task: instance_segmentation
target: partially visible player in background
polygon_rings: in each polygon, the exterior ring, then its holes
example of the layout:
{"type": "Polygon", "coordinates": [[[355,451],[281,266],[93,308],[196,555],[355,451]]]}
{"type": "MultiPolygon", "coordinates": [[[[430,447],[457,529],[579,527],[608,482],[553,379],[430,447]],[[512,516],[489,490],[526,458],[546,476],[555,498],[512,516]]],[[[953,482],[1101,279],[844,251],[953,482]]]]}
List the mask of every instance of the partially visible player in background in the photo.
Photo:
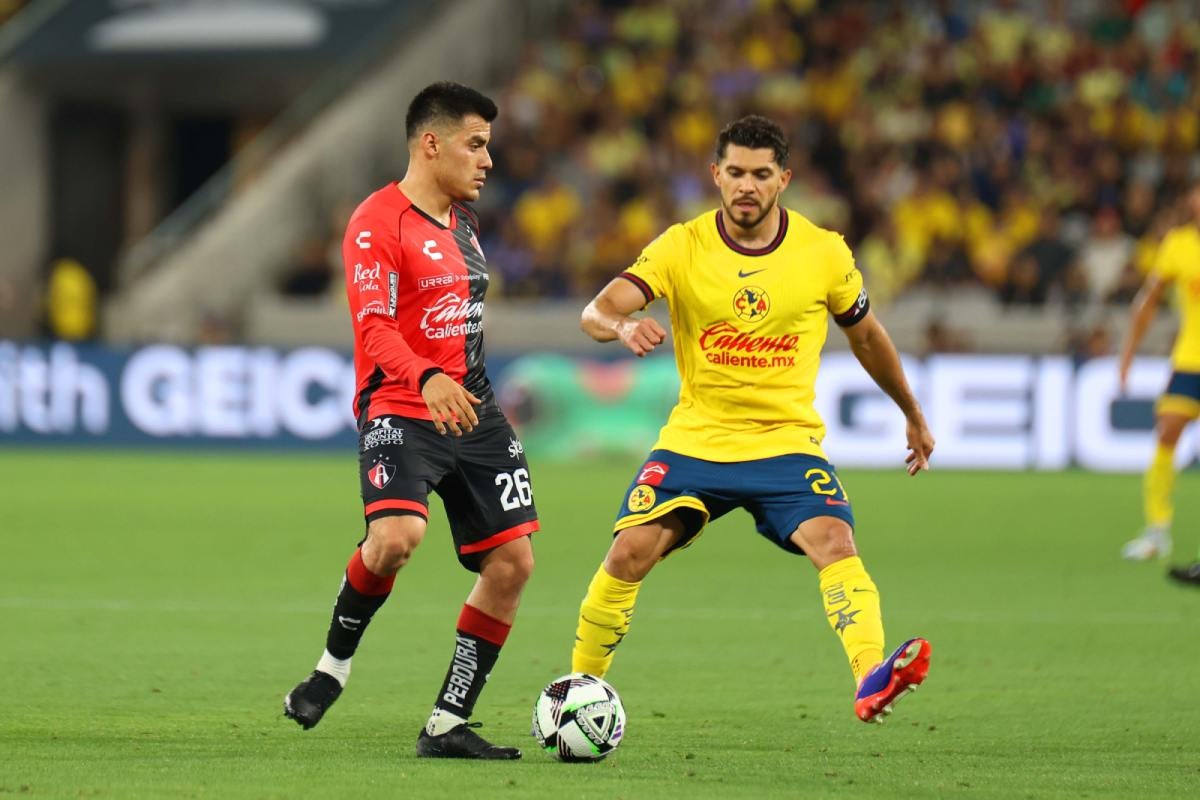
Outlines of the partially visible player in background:
{"type": "Polygon", "coordinates": [[[934,442],[887,332],[871,310],[861,275],[842,237],[777,204],[790,178],[787,141],[778,125],[764,117],[750,116],[729,124],[719,135],[712,172],[722,207],[670,228],[647,246],[635,264],[604,288],[583,312],[583,329],[597,341],[618,340],[640,358],[664,342],[665,332],[653,318],[629,316],[660,297],[668,301],[681,396],[651,453],[628,488],[614,527],[615,537],[582,602],[571,669],[604,677],[629,626],[642,580],[662,557],[693,542],[707,523],[740,506],[750,512],[761,534],[787,552],[806,555],[817,569],[825,612],[847,655],[856,684],[855,713],[865,722],[883,721],[895,701],[926,679],[931,647],[923,638],[908,639],[885,659],[880,597],[857,552],[850,501],[820,445],[826,429],[814,407],[816,375],[830,315],[844,332],[858,361],[906,415],[909,475],[927,469],[934,442]]]}
{"type": "MultiPolygon", "coordinates": [[[[1186,426],[1200,415],[1200,184],[1195,184],[1186,196],[1187,222],[1170,230],[1160,245],[1151,274],[1133,302],[1129,328],[1120,353],[1119,370],[1120,390],[1124,393],[1134,355],[1147,329],[1157,313],[1168,287],[1178,285],[1182,319],[1171,357],[1172,375],[1155,408],[1156,428],[1155,452],[1144,477],[1143,488],[1145,526],[1142,533],[1123,547],[1122,557],[1132,560],[1167,558],[1172,548],[1173,493],[1176,474],[1174,455],[1177,443],[1186,426]]],[[[1170,568],[1168,575],[1176,580],[1200,586],[1200,556],[1189,564],[1170,568]]]]}
{"type": "Polygon", "coordinates": [[[285,697],[284,713],[306,729],[315,726],[344,689],[353,656],[370,621],[390,593],[396,575],[425,535],[431,489],[443,498],[459,562],[479,575],[458,616],[450,666],[415,748],[419,756],[494,759],[520,758],[519,749],[492,745],[478,735],[468,720],[511,628],[521,593],[534,565],[529,535],[539,528],[523,448],[496,402],[483,365],[482,314],[488,276],[474,215],[461,201],[476,201],[492,163],[487,147],[497,106],[480,92],[455,83],[436,83],[419,92],[408,109],[406,123],[410,163],[403,181],[383,187],[362,202],[349,221],[343,245],[347,291],[355,334],[356,412],[360,432],[359,469],[367,533],[350,559],[334,608],[324,651],[314,671],[285,697]]]}

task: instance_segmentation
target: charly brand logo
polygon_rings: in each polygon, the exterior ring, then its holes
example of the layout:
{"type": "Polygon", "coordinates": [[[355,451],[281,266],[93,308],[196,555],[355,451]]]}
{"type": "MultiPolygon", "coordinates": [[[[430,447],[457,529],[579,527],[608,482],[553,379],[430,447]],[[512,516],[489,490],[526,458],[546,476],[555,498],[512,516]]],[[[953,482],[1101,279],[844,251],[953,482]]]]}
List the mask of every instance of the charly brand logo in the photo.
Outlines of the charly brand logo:
{"type": "Polygon", "coordinates": [[[444,256],[442,253],[437,250],[438,244],[437,240],[425,240],[422,253],[432,260],[437,261],[442,260],[444,256]]]}
{"type": "Polygon", "coordinates": [[[379,417],[370,421],[370,428],[363,434],[361,448],[364,451],[384,445],[403,445],[403,428],[392,427],[392,417],[379,417]]]}
{"type": "Polygon", "coordinates": [[[522,443],[514,437],[510,437],[510,442],[508,448],[508,454],[513,458],[517,458],[524,453],[524,448],[522,443]]]}
{"type": "Polygon", "coordinates": [[[420,327],[428,339],[441,339],[470,334],[479,333],[482,329],[483,300],[473,301],[454,292],[448,292],[436,300],[432,305],[424,307],[420,327]]]}
{"type": "Polygon", "coordinates": [[[355,241],[357,245],[360,249],[369,249],[371,246],[370,239],[372,235],[371,231],[365,230],[357,234],[355,241]]]}
{"type": "Polygon", "coordinates": [[[398,292],[399,272],[389,272],[388,277],[388,316],[395,319],[398,301],[398,292]]]}
{"type": "Polygon", "coordinates": [[[768,295],[763,289],[753,286],[740,288],[735,295],[733,301],[734,311],[738,318],[746,322],[757,323],[763,320],[770,311],[770,303],[768,295]]]}
{"type": "Polygon", "coordinates": [[[650,461],[645,464],[642,469],[637,480],[638,484],[647,484],[653,486],[659,486],[669,471],[669,465],[658,461],[650,461]]]}

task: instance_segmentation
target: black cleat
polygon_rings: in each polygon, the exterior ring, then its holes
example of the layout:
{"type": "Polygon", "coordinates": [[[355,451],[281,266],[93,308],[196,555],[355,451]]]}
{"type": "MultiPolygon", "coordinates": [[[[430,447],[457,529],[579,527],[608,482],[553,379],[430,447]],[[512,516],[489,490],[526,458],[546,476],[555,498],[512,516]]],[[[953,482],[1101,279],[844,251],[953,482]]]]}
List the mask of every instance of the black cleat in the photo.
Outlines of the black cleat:
{"type": "Polygon", "coordinates": [[[314,670],[311,675],[294,688],[284,699],[284,715],[298,723],[306,730],[316,726],[330,706],[336,701],[342,692],[342,687],[336,678],[319,670],[314,670]]]}
{"type": "Polygon", "coordinates": [[[1200,561],[1196,561],[1188,565],[1173,567],[1168,572],[1168,577],[1179,582],[1193,585],[1200,586],[1200,561]]]}
{"type": "Polygon", "coordinates": [[[444,734],[437,736],[432,736],[423,728],[416,743],[416,754],[420,757],[431,757],[500,760],[512,760],[522,758],[519,748],[494,745],[485,740],[471,729],[481,727],[482,723],[461,723],[444,734]]]}

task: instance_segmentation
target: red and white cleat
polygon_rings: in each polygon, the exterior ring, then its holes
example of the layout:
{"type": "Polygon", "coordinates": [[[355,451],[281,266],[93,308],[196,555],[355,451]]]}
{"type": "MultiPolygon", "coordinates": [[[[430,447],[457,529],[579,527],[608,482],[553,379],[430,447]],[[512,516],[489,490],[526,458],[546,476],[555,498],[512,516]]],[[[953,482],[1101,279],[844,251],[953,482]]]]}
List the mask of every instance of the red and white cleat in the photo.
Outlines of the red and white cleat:
{"type": "Polygon", "coordinates": [[[882,723],[885,717],[891,713],[896,702],[905,695],[914,691],[926,679],[930,666],[931,644],[923,638],[913,638],[903,643],[886,659],[870,671],[860,683],[855,700],[855,712],[863,722],[882,723]]]}

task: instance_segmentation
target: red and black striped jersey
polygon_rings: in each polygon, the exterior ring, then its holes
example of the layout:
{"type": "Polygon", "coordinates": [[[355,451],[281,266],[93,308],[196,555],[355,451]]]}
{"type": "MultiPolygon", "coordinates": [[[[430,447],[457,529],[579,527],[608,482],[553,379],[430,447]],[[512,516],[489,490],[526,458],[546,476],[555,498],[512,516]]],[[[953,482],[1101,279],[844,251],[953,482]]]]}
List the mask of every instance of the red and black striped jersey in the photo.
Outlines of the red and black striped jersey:
{"type": "Polygon", "coordinates": [[[354,413],[360,424],[383,413],[430,419],[429,411],[419,391],[423,376],[440,369],[484,402],[477,410],[481,414],[495,406],[494,394],[484,368],[482,332],[484,296],[488,285],[486,262],[479,242],[476,216],[464,205],[453,204],[450,226],[443,225],[415,207],[394,182],[370,195],[351,216],[343,243],[346,289],[354,328],[356,389],[354,413]]]}

